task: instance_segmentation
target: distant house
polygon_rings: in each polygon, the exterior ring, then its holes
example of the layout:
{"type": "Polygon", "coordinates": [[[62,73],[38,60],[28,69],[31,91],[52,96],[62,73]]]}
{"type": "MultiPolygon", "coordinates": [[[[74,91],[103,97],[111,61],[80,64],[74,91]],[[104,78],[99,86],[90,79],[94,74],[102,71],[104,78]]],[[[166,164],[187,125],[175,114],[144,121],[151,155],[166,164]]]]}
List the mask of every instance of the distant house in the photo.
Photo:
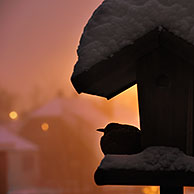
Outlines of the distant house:
{"type": "Polygon", "coordinates": [[[97,152],[98,148],[98,140],[96,134],[98,134],[95,129],[97,128],[97,124],[101,124],[99,127],[107,124],[108,119],[98,110],[86,101],[78,99],[74,99],[56,98],[37,110],[33,112],[20,129],[20,134],[24,137],[38,145],[40,150],[40,176],[41,180],[40,184],[48,187],[63,187],[67,193],[75,193],[79,190],[79,193],[94,193],[94,185],[92,181],[93,179],[93,173],[99,161],[101,155],[97,152]]]}
{"type": "Polygon", "coordinates": [[[65,121],[72,125],[76,123],[76,119],[79,118],[83,120],[89,124],[94,126],[97,125],[104,125],[107,121],[108,120],[106,115],[96,108],[94,104],[93,105],[91,101],[88,101],[88,99],[75,97],[71,98],[59,97],[57,97],[52,100],[31,114],[31,117],[52,116],[58,116],[62,117],[65,121]]]}
{"type": "Polygon", "coordinates": [[[38,150],[38,146],[30,142],[30,141],[18,136],[3,127],[0,127],[0,164],[1,162],[0,169],[0,174],[1,180],[2,180],[0,184],[2,188],[6,186],[7,188],[5,189],[13,190],[17,189],[30,188],[36,186],[38,181],[39,173],[38,150]]]}
{"type": "MultiPolygon", "coordinates": [[[[74,97],[74,98],[57,97],[33,112],[31,114],[29,118],[26,123],[30,122],[35,121],[35,120],[39,122],[38,129],[41,129],[41,125],[49,120],[55,120],[57,124],[57,120],[62,120],[58,122],[63,122],[63,123],[68,126],[65,128],[71,128],[71,129],[75,134],[80,136],[82,138],[87,138],[89,143],[92,148],[96,148],[97,145],[98,147],[98,136],[95,129],[106,126],[106,125],[109,120],[109,118],[104,114],[97,108],[96,108],[94,104],[86,99],[82,98],[78,98],[74,97]]],[[[32,126],[32,123],[29,125],[32,126]]]]}

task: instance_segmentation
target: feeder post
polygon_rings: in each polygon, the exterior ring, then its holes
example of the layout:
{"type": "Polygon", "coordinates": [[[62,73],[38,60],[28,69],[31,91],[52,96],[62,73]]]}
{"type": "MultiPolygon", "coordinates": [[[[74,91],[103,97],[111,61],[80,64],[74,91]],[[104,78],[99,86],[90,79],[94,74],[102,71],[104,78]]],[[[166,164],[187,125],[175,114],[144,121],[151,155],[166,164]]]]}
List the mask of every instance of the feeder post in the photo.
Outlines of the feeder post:
{"type": "Polygon", "coordinates": [[[183,194],[184,193],[183,190],[183,186],[166,186],[162,185],[164,186],[160,186],[160,194],[183,194]]]}

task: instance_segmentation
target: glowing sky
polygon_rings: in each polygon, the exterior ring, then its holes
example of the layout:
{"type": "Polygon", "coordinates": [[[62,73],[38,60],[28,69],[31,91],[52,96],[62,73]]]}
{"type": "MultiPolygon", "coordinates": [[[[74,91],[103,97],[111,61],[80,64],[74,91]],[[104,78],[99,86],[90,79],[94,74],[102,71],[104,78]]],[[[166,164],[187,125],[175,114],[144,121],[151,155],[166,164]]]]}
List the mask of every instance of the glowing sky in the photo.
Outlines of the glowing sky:
{"type": "MultiPolygon", "coordinates": [[[[70,82],[70,78],[73,70],[73,67],[77,59],[76,51],[82,31],[89,18],[95,9],[103,0],[0,0],[0,65],[1,69],[0,74],[0,87],[7,89],[21,95],[23,99],[29,99],[34,90],[40,91],[45,95],[51,95],[59,89],[65,91],[67,95],[72,95],[74,91],[70,82]]],[[[132,113],[137,117],[138,113],[137,106],[137,101],[136,88],[132,88],[130,91],[117,97],[120,104],[127,104],[132,113]]],[[[136,119],[133,123],[137,123],[136,119]]],[[[45,129],[47,130],[48,125],[45,129]]]]}
{"type": "MultiPolygon", "coordinates": [[[[0,76],[0,86],[13,92],[20,96],[20,102],[23,105],[28,103],[33,99],[33,95],[46,96],[52,96],[58,89],[62,89],[67,95],[71,96],[75,91],[71,84],[70,79],[77,56],[76,52],[83,29],[89,18],[98,5],[103,1],[101,0],[0,0],[0,7],[0,63],[1,67],[0,76]]],[[[132,89],[132,92],[123,96],[117,98],[123,103],[131,102],[129,106],[132,110],[137,112],[137,108],[136,89],[132,89]]]]}
{"type": "Polygon", "coordinates": [[[20,93],[29,93],[34,87],[38,86],[49,89],[51,91],[57,88],[65,88],[67,92],[72,92],[71,86],[69,79],[72,72],[73,66],[76,60],[76,51],[81,33],[85,24],[95,8],[100,4],[101,0],[70,0],[35,0],[31,1],[21,0],[1,0],[0,5],[0,40],[1,44],[0,49],[0,62],[1,66],[0,77],[0,85],[20,93]]]}

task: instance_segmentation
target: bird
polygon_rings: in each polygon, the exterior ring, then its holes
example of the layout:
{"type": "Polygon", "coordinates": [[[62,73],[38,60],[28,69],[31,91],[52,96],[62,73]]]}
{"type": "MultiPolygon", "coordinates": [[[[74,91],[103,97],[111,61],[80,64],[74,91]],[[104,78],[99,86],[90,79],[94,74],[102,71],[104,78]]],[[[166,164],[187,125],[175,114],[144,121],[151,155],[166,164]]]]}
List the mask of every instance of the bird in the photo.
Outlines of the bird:
{"type": "Polygon", "coordinates": [[[104,155],[109,154],[135,154],[141,151],[141,131],[136,127],[130,125],[115,123],[110,123],[103,129],[97,129],[97,131],[105,133],[102,135],[100,142],[101,149],[104,154],[104,155]]]}

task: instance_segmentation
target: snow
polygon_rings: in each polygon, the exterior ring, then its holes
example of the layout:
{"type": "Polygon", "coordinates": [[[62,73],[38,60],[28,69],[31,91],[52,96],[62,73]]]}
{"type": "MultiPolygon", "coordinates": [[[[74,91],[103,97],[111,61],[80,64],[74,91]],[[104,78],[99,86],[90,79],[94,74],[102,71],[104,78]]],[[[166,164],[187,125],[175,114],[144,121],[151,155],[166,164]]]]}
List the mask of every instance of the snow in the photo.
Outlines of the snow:
{"type": "Polygon", "coordinates": [[[42,118],[42,119],[55,117],[58,118],[62,119],[65,123],[72,127],[66,129],[68,130],[72,130],[74,134],[79,136],[88,145],[95,150],[95,152],[101,156],[101,154],[99,151],[99,139],[101,135],[101,133],[97,133],[95,129],[104,127],[108,122],[108,118],[103,112],[96,108],[94,104],[86,98],[78,97],[80,98],[74,97],[70,98],[64,97],[56,97],[37,110],[35,111],[31,114],[29,119],[31,119],[42,118]]]}
{"type": "Polygon", "coordinates": [[[23,138],[16,135],[9,131],[9,130],[2,127],[0,127],[0,150],[19,150],[23,151],[25,150],[29,151],[30,150],[34,151],[38,150],[38,147],[29,141],[24,139],[23,138]]]}
{"type": "Polygon", "coordinates": [[[74,76],[88,70],[94,65],[102,60],[106,59],[124,47],[133,43],[137,39],[159,26],[163,26],[176,35],[184,39],[194,45],[194,0],[105,0],[95,11],[87,24],[82,35],[78,49],[78,61],[74,69],[74,76]]]}
{"type": "Polygon", "coordinates": [[[106,155],[104,159],[103,159],[99,168],[102,169],[108,170],[115,169],[120,169],[144,171],[184,171],[188,172],[189,171],[194,172],[194,158],[190,156],[185,155],[184,153],[177,148],[158,146],[153,146],[155,147],[150,147],[146,149],[140,153],[132,155],[106,155]]]}
{"type": "Polygon", "coordinates": [[[54,116],[58,117],[59,116],[61,117],[70,124],[73,125],[76,123],[76,118],[81,118],[86,121],[92,124],[93,125],[99,125],[99,126],[103,125],[107,123],[108,119],[102,112],[97,110],[89,101],[81,98],[55,98],[36,111],[32,113],[31,117],[39,117],[44,116],[42,117],[49,116],[54,116]]]}

